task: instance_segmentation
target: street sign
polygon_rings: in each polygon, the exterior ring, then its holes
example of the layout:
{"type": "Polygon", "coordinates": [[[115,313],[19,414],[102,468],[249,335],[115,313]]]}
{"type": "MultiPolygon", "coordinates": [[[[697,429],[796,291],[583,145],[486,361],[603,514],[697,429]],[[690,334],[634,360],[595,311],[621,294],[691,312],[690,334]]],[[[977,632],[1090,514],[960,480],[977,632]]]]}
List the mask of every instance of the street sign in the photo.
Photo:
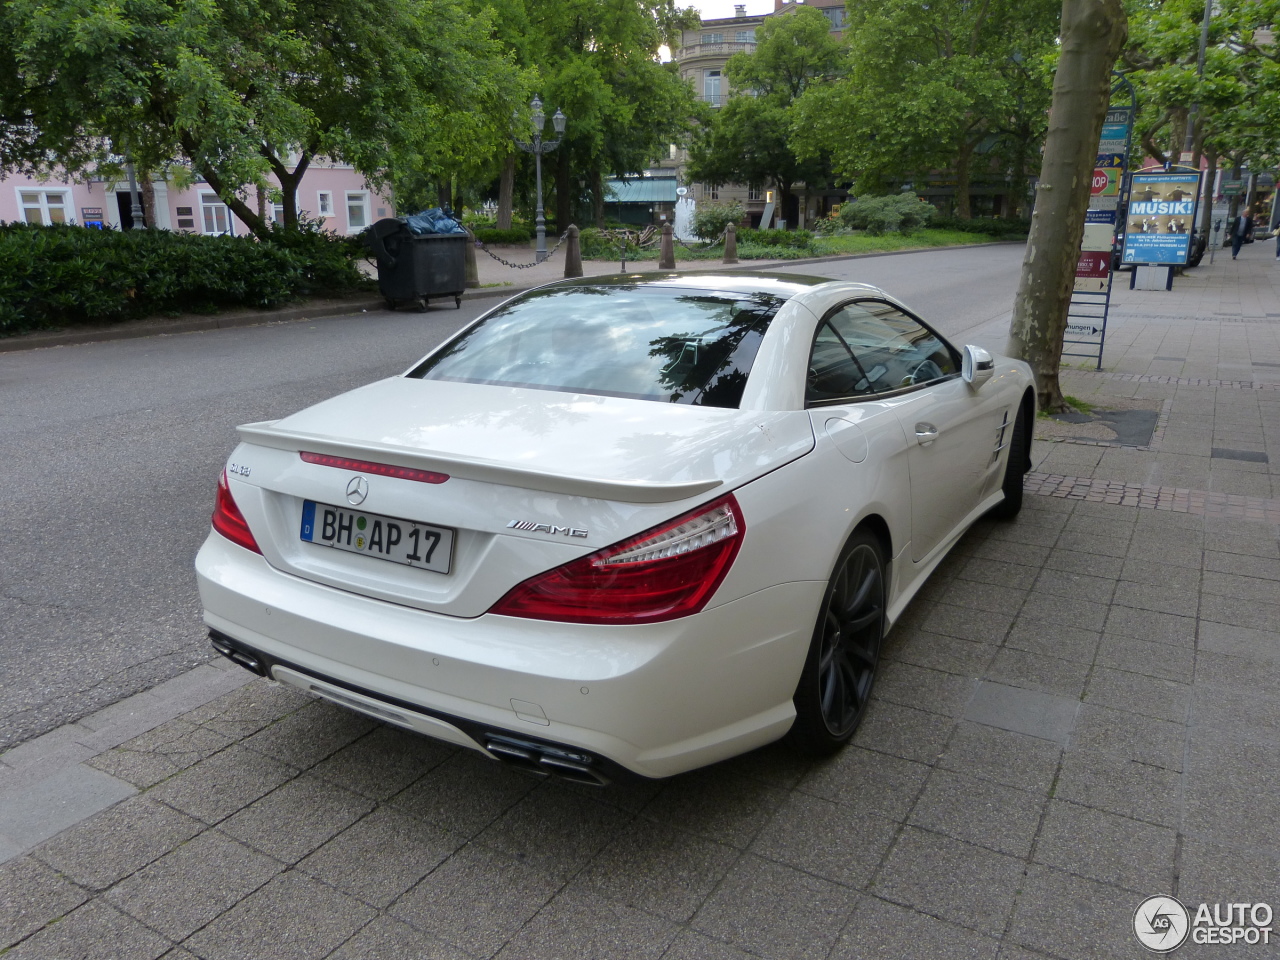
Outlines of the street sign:
{"type": "Polygon", "coordinates": [[[1066,331],[1067,335],[1078,336],[1094,336],[1101,333],[1101,328],[1097,326],[1080,324],[1068,324],[1066,331]]]}
{"type": "Polygon", "coordinates": [[[1223,195],[1232,196],[1244,194],[1244,180],[1225,180],[1222,184],[1222,191],[1223,195]]]}
{"type": "Polygon", "coordinates": [[[1119,196],[1123,172],[1122,167],[1096,167],[1092,178],[1091,191],[1091,196],[1119,196]]]}

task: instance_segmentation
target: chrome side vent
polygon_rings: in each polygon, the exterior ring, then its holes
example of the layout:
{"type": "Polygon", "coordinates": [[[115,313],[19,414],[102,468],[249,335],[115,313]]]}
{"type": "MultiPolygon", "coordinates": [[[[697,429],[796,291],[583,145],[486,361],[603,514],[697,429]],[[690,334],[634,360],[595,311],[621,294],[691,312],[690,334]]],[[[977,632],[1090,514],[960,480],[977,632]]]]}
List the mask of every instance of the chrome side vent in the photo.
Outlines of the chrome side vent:
{"type": "Polygon", "coordinates": [[[998,460],[1001,452],[1007,446],[1011,439],[1006,439],[1006,433],[1010,426],[1009,410],[1005,410],[1003,416],[1003,420],[996,432],[995,446],[993,452],[991,460],[991,464],[995,464],[998,460]]]}

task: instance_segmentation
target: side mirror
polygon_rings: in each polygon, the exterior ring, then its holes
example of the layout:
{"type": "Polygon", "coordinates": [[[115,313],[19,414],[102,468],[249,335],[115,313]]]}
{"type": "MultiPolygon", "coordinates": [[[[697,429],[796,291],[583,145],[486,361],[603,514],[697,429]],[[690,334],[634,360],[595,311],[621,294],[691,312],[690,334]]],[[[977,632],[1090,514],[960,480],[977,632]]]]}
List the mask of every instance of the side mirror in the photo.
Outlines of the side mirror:
{"type": "Polygon", "coordinates": [[[965,381],[976,390],[992,377],[994,370],[994,361],[992,355],[986,350],[980,347],[972,345],[965,345],[963,349],[962,364],[962,376],[965,381]]]}

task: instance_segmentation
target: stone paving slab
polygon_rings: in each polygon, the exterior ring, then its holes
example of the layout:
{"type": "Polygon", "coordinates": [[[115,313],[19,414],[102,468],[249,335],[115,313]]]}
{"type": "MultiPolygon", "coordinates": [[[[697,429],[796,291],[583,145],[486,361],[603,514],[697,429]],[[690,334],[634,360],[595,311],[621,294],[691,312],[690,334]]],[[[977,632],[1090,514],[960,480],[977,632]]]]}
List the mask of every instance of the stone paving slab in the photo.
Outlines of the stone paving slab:
{"type": "MultiPolygon", "coordinates": [[[[1280,529],[1275,515],[1280,404],[1267,363],[1280,363],[1280,320],[1262,308],[1280,301],[1280,273],[1248,252],[1161,292],[1121,292],[1107,377],[1067,372],[1069,392],[1093,398],[1150,395],[1166,402],[1164,432],[1146,451],[1071,443],[1038,444],[1022,516],[1012,523],[979,522],[957,545],[887,639],[882,679],[855,743],[826,760],[801,759],[776,746],[670,780],[623,782],[600,790],[533,779],[464,750],[371,722],[234,669],[186,676],[0,756],[0,789],[55,790],[68,769],[129,794],[41,842],[23,835],[0,847],[0,943],[12,957],[573,958],[1128,958],[1144,955],[1131,928],[1135,908],[1149,894],[1171,894],[1190,904],[1265,901],[1280,910],[1280,529]],[[1267,463],[1213,458],[1212,447],[1265,452],[1267,463]]],[[[1176,955],[1216,958],[1280,956],[1271,948],[1186,945],[1176,955]]]]}

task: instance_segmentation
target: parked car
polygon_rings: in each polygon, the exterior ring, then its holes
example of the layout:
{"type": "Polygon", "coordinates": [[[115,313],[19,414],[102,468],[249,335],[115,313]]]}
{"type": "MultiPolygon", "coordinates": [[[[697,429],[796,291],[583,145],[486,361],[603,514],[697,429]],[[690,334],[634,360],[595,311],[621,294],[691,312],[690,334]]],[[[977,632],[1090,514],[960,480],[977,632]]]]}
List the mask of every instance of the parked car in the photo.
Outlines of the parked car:
{"type": "Polygon", "coordinates": [[[407,370],[286,417],[245,426],[218,484],[213,529],[195,561],[205,618],[216,650],[248,668],[358,711],[544,774],[601,784],[624,770],[650,777],[670,776],[787,737],[798,750],[829,753],[849,740],[867,708],[885,632],[968,526],[987,513],[1010,517],[1019,512],[1035,410],[1030,368],[973,346],[955,347],[902,304],[875,287],[795,275],[654,275],[569,280],[536,289],[495,307],[407,370]]]}

